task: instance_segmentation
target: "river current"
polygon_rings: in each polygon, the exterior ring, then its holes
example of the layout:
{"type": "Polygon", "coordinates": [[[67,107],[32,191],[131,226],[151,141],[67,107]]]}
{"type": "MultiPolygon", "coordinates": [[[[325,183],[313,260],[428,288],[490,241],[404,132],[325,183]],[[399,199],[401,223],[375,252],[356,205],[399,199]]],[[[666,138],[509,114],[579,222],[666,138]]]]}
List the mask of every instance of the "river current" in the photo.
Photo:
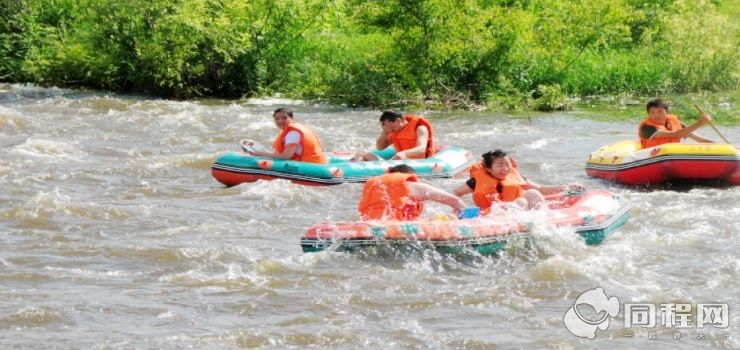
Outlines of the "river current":
{"type": "MultiPolygon", "coordinates": [[[[279,106],[293,107],[296,120],[315,127],[327,149],[366,150],[374,145],[380,111],[311,104],[293,100],[267,99],[176,101],[22,85],[0,84],[0,347],[16,349],[96,349],[161,348],[165,349],[308,348],[551,349],[740,348],[740,204],[740,188],[685,188],[633,189],[586,177],[583,165],[589,153],[610,142],[634,138],[636,120],[607,122],[609,112],[577,111],[533,115],[496,112],[420,112],[433,122],[440,142],[468,147],[476,155],[499,147],[515,155],[527,177],[544,184],[580,183],[589,188],[604,188],[627,197],[632,203],[631,220],[598,246],[588,247],[569,229],[535,231],[534,247],[514,245],[498,257],[455,258],[430,251],[398,254],[371,250],[354,254],[334,252],[302,253],[298,240],[305,229],[316,222],[357,220],[356,206],[362,187],[358,183],[314,188],[281,181],[263,181],[226,188],[211,178],[210,165],[224,151],[237,149],[237,140],[247,137],[268,144],[277,133],[270,113],[279,106]],[[563,317],[581,293],[597,287],[624,303],[692,305],[689,328],[676,329],[658,314],[655,326],[625,329],[625,309],[591,340],[573,336],[563,324],[563,317]],[[728,327],[697,326],[697,306],[703,302],[729,306],[728,327]]],[[[432,180],[436,186],[451,190],[465,179],[432,180]]],[[[730,140],[740,141],[740,127],[721,127],[730,140]]],[[[431,205],[431,215],[447,211],[441,206],[431,205]]],[[[700,134],[718,140],[708,127],[700,134]]]]}

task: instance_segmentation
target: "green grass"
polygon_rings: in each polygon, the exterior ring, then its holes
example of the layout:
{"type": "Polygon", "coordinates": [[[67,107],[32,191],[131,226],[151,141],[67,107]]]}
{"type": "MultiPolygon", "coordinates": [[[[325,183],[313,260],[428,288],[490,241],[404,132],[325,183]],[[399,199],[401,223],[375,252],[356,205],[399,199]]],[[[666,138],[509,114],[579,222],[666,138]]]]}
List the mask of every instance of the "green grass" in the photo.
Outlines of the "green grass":
{"type": "Polygon", "coordinates": [[[646,114],[645,106],[649,100],[658,97],[666,99],[671,102],[671,113],[678,115],[682,121],[689,123],[698,119],[698,113],[693,107],[694,103],[712,116],[714,121],[718,125],[736,126],[740,124],[740,115],[737,108],[737,104],[740,100],[740,89],[726,92],[707,92],[687,94],[668,94],[657,96],[637,96],[625,94],[584,98],[575,103],[575,108],[587,117],[602,120],[621,120],[638,121],[645,118],[646,114]]]}

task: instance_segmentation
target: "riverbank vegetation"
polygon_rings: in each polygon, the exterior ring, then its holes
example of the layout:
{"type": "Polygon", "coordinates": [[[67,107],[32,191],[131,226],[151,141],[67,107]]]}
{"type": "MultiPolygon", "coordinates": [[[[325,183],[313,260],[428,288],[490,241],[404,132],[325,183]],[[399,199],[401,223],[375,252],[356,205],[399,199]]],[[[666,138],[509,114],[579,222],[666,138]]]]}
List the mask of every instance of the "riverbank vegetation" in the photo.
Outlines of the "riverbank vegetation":
{"type": "Polygon", "coordinates": [[[444,106],[465,108],[480,105],[503,108],[563,109],[568,107],[566,96],[617,94],[652,95],[738,89],[738,19],[740,14],[733,0],[374,0],[131,0],[0,0],[0,81],[114,90],[176,98],[261,96],[279,93],[290,97],[325,100],[350,106],[380,106],[433,103],[444,106]]]}

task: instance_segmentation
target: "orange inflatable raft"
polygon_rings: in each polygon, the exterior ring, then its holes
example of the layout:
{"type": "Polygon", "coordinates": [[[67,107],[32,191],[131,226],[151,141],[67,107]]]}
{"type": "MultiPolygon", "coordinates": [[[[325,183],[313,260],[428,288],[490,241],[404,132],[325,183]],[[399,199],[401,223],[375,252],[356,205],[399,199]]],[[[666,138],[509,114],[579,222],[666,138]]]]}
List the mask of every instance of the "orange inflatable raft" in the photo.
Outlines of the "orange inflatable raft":
{"type": "Polygon", "coordinates": [[[446,252],[460,252],[470,248],[482,254],[491,254],[505,247],[507,241],[517,238],[531,237],[530,229],[532,225],[541,224],[557,227],[571,226],[585,241],[588,245],[599,245],[609,234],[624,224],[629,218],[629,202],[621,196],[604,190],[592,190],[548,197],[548,209],[539,211],[534,215],[522,215],[518,217],[512,214],[493,211],[491,215],[470,219],[444,221],[426,220],[402,222],[396,221],[372,221],[348,223],[320,223],[307,229],[300,242],[304,252],[316,252],[330,248],[342,251],[352,251],[365,247],[382,245],[401,246],[413,246],[433,248],[446,252]]]}

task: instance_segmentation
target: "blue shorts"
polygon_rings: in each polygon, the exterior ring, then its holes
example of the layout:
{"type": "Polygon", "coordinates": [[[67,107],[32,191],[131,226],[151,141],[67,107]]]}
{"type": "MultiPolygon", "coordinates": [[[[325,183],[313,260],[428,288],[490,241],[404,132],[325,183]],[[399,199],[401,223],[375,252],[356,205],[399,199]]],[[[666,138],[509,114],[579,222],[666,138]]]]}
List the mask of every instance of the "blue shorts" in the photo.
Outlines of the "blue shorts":
{"type": "Polygon", "coordinates": [[[382,150],[372,150],[371,153],[379,157],[379,158],[387,160],[395,156],[396,152],[396,151],[393,145],[390,146],[382,150]]]}

